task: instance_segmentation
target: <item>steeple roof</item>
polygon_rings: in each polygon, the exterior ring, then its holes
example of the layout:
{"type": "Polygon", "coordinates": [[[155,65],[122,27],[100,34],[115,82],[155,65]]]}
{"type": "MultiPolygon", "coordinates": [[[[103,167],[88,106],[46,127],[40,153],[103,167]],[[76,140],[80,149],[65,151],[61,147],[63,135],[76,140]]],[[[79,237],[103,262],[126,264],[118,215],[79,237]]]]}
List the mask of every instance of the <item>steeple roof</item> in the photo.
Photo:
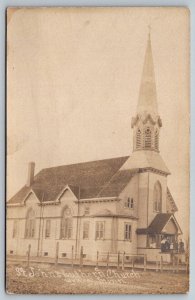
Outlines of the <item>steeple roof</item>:
{"type": "Polygon", "coordinates": [[[155,79],[154,69],[152,51],[150,33],[149,31],[147,45],[145,56],[143,69],[141,83],[138,102],[137,111],[138,114],[148,113],[152,115],[158,115],[157,100],[156,88],[155,79]]]}
{"type": "Polygon", "coordinates": [[[137,151],[134,151],[131,156],[127,159],[121,167],[120,170],[131,170],[146,169],[150,169],[157,170],[164,173],[166,175],[170,174],[170,172],[167,167],[159,153],[154,151],[143,150],[139,151],[141,150],[137,151]]]}

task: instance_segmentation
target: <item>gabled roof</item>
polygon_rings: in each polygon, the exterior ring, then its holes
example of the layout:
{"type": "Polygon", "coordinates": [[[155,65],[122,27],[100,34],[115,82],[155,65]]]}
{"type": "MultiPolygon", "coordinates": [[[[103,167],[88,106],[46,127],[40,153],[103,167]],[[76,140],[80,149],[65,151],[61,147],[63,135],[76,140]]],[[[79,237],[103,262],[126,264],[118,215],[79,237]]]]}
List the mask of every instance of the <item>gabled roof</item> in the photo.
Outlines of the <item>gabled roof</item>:
{"type": "Polygon", "coordinates": [[[165,226],[171,218],[173,218],[176,225],[179,231],[181,232],[181,230],[173,214],[169,213],[158,213],[154,218],[153,220],[148,227],[149,228],[141,228],[137,229],[137,233],[140,234],[158,234],[162,233],[165,226]]]}
{"type": "Polygon", "coordinates": [[[172,215],[173,214],[165,213],[161,213],[157,214],[151,223],[148,228],[148,232],[151,233],[161,233],[163,229],[169,220],[172,215]]]}
{"type": "Polygon", "coordinates": [[[120,168],[128,158],[128,156],[121,157],[88,162],[68,165],[49,168],[43,169],[35,176],[34,181],[31,187],[24,186],[18,193],[9,200],[9,204],[21,203],[30,191],[32,190],[40,201],[54,201],[67,184],[78,199],[87,199],[96,197],[117,196],[131,179],[132,173],[130,170],[126,171],[119,171],[120,168]]]}

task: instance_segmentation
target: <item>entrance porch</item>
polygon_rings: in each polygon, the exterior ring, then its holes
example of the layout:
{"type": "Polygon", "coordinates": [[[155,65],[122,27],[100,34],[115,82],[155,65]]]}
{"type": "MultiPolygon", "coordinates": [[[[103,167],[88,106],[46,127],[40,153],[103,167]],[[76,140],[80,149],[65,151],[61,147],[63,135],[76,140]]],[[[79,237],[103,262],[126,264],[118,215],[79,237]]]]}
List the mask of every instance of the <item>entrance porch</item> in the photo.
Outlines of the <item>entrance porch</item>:
{"type": "Polygon", "coordinates": [[[147,261],[156,261],[157,257],[163,257],[164,261],[170,262],[174,254],[181,253],[185,253],[184,245],[183,241],[179,237],[182,233],[180,228],[173,214],[163,213],[158,213],[155,217],[151,223],[147,228],[143,228],[137,229],[138,239],[138,254],[147,254],[147,261]]]}

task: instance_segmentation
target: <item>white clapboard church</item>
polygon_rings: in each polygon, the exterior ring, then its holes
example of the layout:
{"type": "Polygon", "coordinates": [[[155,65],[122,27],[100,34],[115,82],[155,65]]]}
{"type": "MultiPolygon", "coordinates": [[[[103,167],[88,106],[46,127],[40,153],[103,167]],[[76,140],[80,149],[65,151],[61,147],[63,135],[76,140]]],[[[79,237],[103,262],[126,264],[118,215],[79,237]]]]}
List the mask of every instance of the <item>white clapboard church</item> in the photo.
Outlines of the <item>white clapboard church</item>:
{"type": "Polygon", "coordinates": [[[170,173],[160,154],[159,145],[159,136],[162,123],[157,107],[157,97],[150,34],[149,34],[145,56],[136,115],[132,119],[133,141],[133,151],[130,156],[120,157],[47,168],[34,175],[35,166],[34,162],[29,163],[28,177],[27,182],[7,203],[7,255],[25,255],[29,244],[31,244],[31,256],[42,256],[55,257],[56,242],[59,246],[59,257],[66,257],[73,247],[75,252],[79,252],[82,246],[86,259],[95,259],[97,251],[115,253],[124,251],[131,254],[147,254],[147,260],[153,260],[161,250],[161,241],[165,237],[174,242],[182,232],[174,215],[177,209],[167,184],[167,177],[170,173]]]}

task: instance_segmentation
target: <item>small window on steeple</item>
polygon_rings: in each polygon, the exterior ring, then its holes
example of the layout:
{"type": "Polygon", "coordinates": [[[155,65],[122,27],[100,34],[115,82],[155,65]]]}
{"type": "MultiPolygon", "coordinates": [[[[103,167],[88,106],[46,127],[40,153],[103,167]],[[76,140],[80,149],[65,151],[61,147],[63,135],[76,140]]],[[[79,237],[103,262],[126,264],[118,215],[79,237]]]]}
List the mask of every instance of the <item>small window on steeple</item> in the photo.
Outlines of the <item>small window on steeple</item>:
{"type": "Polygon", "coordinates": [[[150,149],[151,147],[151,132],[150,128],[147,128],[145,131],[145,135],[144,144],[146,149],[150,149]]]}
{"type": "Polygon", "coordinates": [[[138,129],[136,135],[136,149],[140,149],[141,147],[141,131],[142,130],[138,129]]]}
{"type": "Polygon", "coordinates": [[[159,150],[159,134],[157,129],[155,132],[154,142],[155,150],[159,150]]]}

